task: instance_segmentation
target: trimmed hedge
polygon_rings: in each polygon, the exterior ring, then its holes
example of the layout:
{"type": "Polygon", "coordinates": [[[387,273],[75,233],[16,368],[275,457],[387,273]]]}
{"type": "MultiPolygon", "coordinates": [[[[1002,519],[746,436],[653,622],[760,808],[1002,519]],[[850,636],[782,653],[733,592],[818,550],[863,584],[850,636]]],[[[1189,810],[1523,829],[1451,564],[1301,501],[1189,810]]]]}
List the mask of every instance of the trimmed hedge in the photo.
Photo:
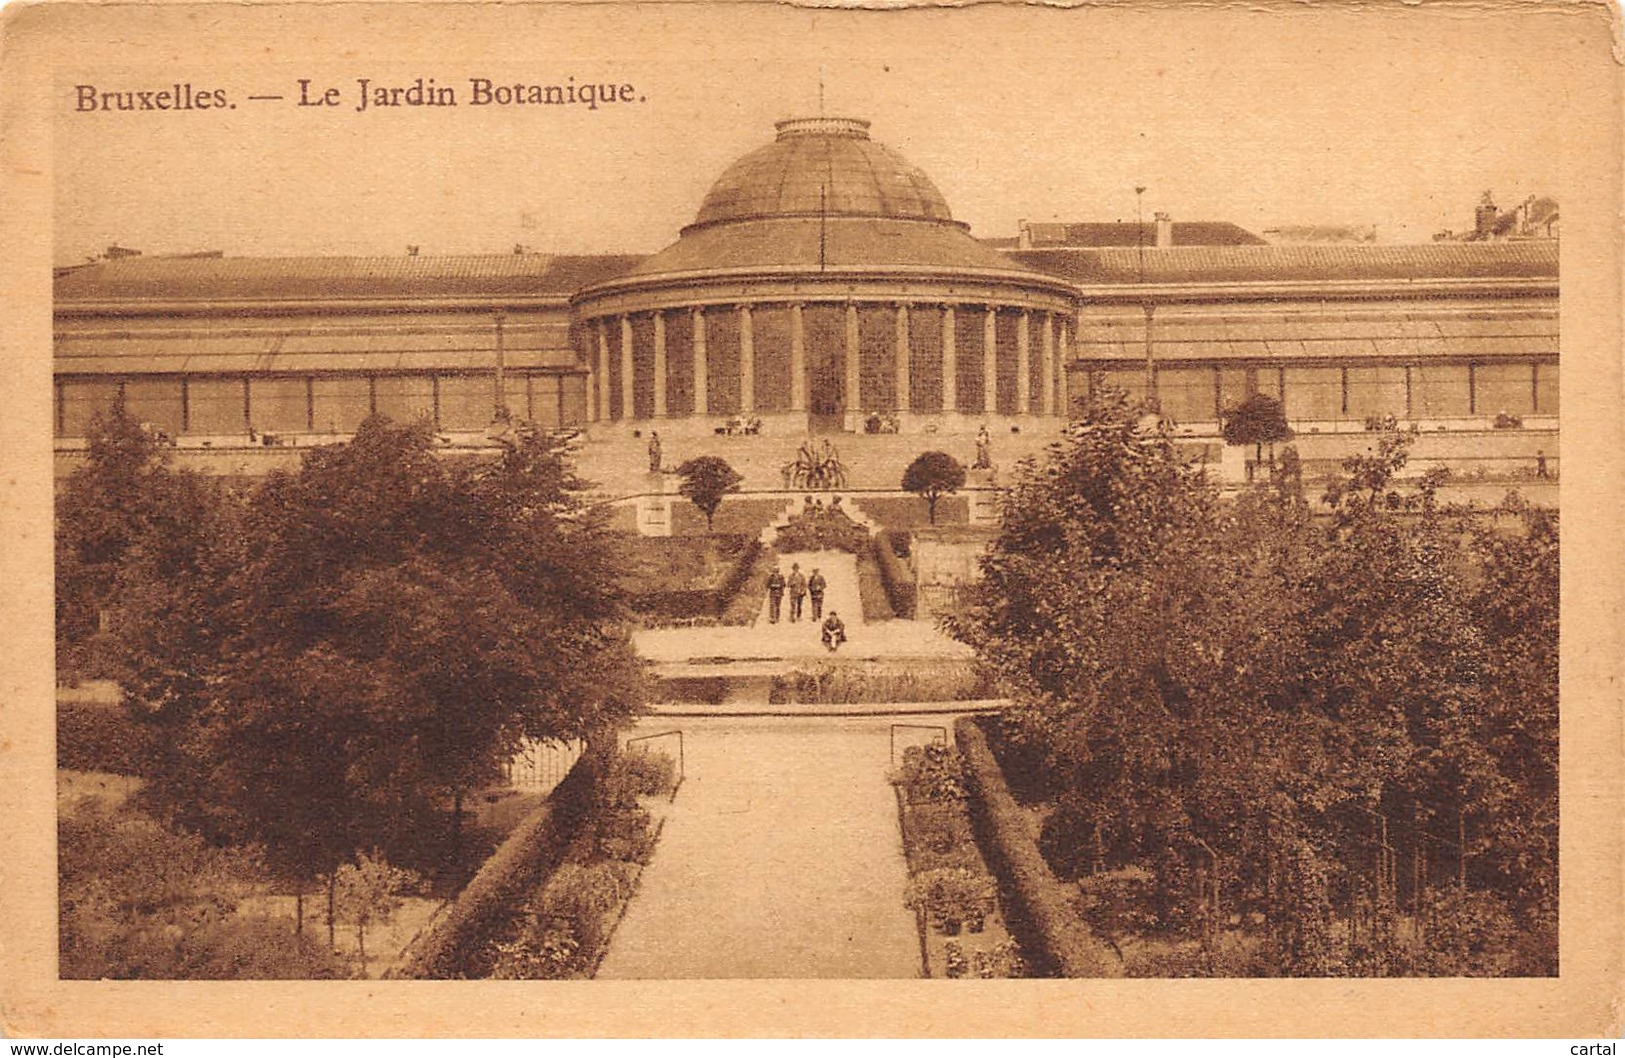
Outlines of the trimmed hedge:
{"type": "Polygon", "coordinates": [[[896,617],[912,619],[916,616],[917,598],[915,578],[907,564],[896,555],[890,535],[884,533],[875,535],[872,545],[882,585],[892,609],[896,617]]]}
{"type": "Polygon", "coordinates": [[[487,860],[444,915],[431,927],[397,975],[414,979],[454,979],[465,975],[468,962],[478,955],[494,931],[502,926],[509,911],[556,865],[575,836],[590,817],[598,784],[614,752],[614,742],[608,740],[589,746],[542,806],[515,829],[487,860]]]}
{"type": "Polygon", "coordinates": [[[741,560],[727,586],[727,591],[719,610],[719,623],[729,626],[742,626],[750,624],[759,613],[766,590],[766,580],[777,563],[777,554],[755,540],[749,553],[749,561],[741,560]]]}
{"type": "Polygon", "coordinates": [[[717,612],[719,616],[725,614],[743,588],[750,580],[766,550],[759,539],[752,539],[741,551],[730,570],[728,576],[717,589],[717,612]]]}
{"type": "Polygon", "coordinates": [[[1077,916],[1072,901],[1076,891],[1057,880],[1042,857],[989,746],[983,727],[974,717],[961,717],[955,724],[955,738],[965,764],[964,774],[974,821],[983,833],[990,866],[999,876],[1008,895],[1009,922],[1038,971],[1048,975],[1067,978],[1122,977],[1122,962],[1077,916]]]}
{"type": "Polygon", "coordinates": [[[856,555],[861,608],[865,623],[895,619],[897,615],[886,588],[885,579],[881,572],[877,555],[877,548],[871,546],[864,549],[856,555]]]}
{"type": "Polygon", "coordinates": [[[634,611],[656,621],[708,621],[720,619],[751,574],[763,549],[759,540],[750,536],[720,534],[700,537],[639,538],[629,546],[636,568],[629,575],[634,611]]]}

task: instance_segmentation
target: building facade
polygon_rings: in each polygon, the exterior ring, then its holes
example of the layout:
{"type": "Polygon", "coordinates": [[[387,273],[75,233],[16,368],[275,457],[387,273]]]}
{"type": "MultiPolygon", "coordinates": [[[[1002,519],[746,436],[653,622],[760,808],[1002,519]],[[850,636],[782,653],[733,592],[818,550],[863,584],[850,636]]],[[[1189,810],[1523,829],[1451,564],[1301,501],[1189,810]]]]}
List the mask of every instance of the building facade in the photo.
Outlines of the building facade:
{"type": "MultiPolygon", "coordinates": [[[[872,138],[865,120],[818,117],[778,122],[774,139],[725,170],[674,243],[653,255],[295,258],[117,256],[57,272],[54,356],[59,467],[71,466],[92,416],[119,391],[134,414],[175,439],[185,457],[220,472],[255,473],[301,446],[345,437],[369,414],[431,419],[452,444],[479,443],[503,409],[545,427],[583,430],[608,491],[642,485],[616,479],[617,446],[639,463],[646,429],[686,444],[743,426],[780,447],[810,433],[845,434],[860,447],[873,434],[970,434],[988,426],[1014,456],[1040,448],[1096,385],[1113,385],[1155,402],[1187,437],[1216,439],[1221,412],[1255,391],[1278,397],[1312,457],[1337,458],[1374,419],[1415,423],[1443,457],[1527,461],[1558,446],[1558,268],[1556,240],[1270,246],[1229,224],[1027,225],[1016,239],[975,239],[927,175],[872,138]]],[[[749,487],[776,487],[767,456],[741,459],[749,487]]],[[[896,446],[875,449],[879,463],[901,458],[896,446]]]]}

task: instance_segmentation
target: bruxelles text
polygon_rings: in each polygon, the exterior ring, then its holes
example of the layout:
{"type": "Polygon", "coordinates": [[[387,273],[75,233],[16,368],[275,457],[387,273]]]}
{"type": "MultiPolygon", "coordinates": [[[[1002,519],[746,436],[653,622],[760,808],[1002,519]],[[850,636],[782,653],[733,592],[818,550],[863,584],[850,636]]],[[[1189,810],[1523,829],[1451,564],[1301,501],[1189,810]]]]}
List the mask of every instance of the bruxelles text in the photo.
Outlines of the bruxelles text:
{"type": "MultiPolygon", "coordinates": [[[[301,108],[345,108],[355,112],[399,108],[475,106],[580,106],[592,111],[606,105],[646,101],[633,84],[617,82],[580,82],[570,75],[561,83],[501,83],[485,77],[468,78],[466,89],[440,83],[434,78],[417,77],[405,82],[387,83],[364,77],[355,78],[353,88],[321,83],[309,78],[298,78],[293,90],[283,93],[249,94],[242,98],[258,103],[292,104],[301,108]]],[[[74,111],[81,113],[148,111],[178,111],[236,109],[237,105],[223,88],[198,88],[189,82],[160,87],[107,89],[93,84],[74,85],[74,111]]]]}

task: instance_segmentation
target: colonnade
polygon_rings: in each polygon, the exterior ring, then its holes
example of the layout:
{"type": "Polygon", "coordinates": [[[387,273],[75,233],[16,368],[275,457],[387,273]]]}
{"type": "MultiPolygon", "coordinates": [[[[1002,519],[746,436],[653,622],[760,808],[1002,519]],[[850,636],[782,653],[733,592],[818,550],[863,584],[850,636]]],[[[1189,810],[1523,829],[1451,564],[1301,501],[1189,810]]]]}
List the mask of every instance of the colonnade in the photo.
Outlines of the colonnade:
{"type": "Polygon", "coordinates": [[[691,321],[690,357],[693,404],[692,415],[754,415],[757,366],[756,314],[765,309],[788,309],[789,413],[809,412],[807,325],[803,314],[810,305],[842,307],[844,318],[842,406],[846,412],[863,411],[864,381],[861,361],[860,312],[871,307],[894,313],[892,406],[881,411],[928,414],[961,411],[971,414],[1055,415],[1063,411],[1065,366],[1074,337],[1072,316],[1069,312],[992,304],[931,301],[818,302],[794,301],[646,310],[589,319],[587,355],[589,410],[595,421],[638,418],[635,397],[638,374],[633,320],[652,318],[652,368],[644,367],[652,389],[652,418],[668,417],[668,379],[672,358],[667,339],[667,319],[675,313],[687,314],[691,321]],[[915,406],[911,373],[913,321],[929,311],[939,315],[941,399],[932,407],[915,406]],[[737,326],[738,401],[721,408],[708,390],[713,350],[708,347],[707,321],[722,313],[733,313],[737,326]],[[969,309],[983,316],[980,356],[980,408],[962,408],[958,340],[958,314],[969,309]],[[1001,313],[1015,317],[1014,409],[999,407],[998,321],[1001,313]],[[612,335],[618,331],[618,372],[611,372],[612,335]],[[1037,354],[1039,369],[1035,381],[1032,357],[1037,354]]]}

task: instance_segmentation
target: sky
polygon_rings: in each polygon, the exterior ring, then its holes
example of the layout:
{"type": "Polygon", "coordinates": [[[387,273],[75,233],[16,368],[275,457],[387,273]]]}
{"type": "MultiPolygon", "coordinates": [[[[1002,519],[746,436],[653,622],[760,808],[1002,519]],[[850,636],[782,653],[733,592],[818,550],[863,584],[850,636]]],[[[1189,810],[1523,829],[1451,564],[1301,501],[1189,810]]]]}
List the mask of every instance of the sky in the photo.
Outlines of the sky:
{"type": "Polygon", "coordinates": [[[115,243],[153,253],[208,251],[268,255],[510,252],[516,243],[542,253],[652,252],[675,239],[716,177],[738,156],[772,139],[775,119],[821,113],[871,119],[872,135],[927,172],[977,236],[1013,236],[1019,220],[1133,220],[1140,185],[1145,216],[1164,210],[1178,220],[1228,220],[1255,231],[1286,224],[1375,225],[1381,241],[1425,241],[1440,228],[1469,228],[1480,194],[1491,189],[1504,209],[1533,193],[1561,198],[1565,156],[1584,131],[1569,119],[1564,59],[1596,38],[1573,9],[1383,7],[1255,10],[974,8],[903,12],[811,10],[774,5],[482,6],[426,32],[421,13],[391,14],[300,34],[197,20],[86,52],[58,70],[53,107],[56,263],[79,262],[115,243]],[[472,77],[499,84],[632,84],[636,99],[604,106],[469,106],[472,77]],[[76,110],[82,83],[104,91],[219,88],[236,109],[128,113],[76,110]],[[456,90],[460,106],[355,109],[358,79],[408,86],[419,77],[456,90]],[[339,107],[296,106],[302,77],[312,99],[336,87],[339,107]]]}

